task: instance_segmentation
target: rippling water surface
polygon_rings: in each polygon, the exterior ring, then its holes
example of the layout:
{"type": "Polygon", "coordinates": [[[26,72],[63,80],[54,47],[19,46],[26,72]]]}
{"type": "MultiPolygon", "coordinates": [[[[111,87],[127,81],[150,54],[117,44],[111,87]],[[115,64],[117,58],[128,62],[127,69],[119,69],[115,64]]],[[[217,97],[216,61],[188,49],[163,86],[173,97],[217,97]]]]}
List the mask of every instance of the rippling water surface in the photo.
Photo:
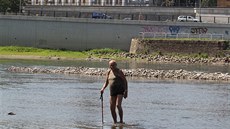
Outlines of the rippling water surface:
{"type": "MultiPolygon", "coordinates": [[[[104,77],[74,75],[44,74],[12,73],[5,69],[11,65],[18,66],[43,67],[76,66],[101,67],[107,67],[107,62],[83,62],[85,61],[65,62],[30,61],[8,60],[0,60],[0,128],[5,129],[95,129],[115,129],[111,126],[112,120],[109,108],[109,91],[107,89],[104,95],[104,119],[105,123],[102,127],[101,120],[101,115],[102,111],[99,91],[104,81],[104,77]],[[8,115],[9,112],[13,112],[17,115],[8,115]]],[[[230,84],[211,82],[196,82],[156,80],[149,80],[128,78],[129,86],[129,94],[128,99],[123,100],[124,120],[127,125],[122,127],[115,127],[118,129],[127,129],[131,128],[138,129],[229,129],[230,125],[230,84]]],[[[176,65],[157,65],[152,64],[144,66],[148,68],[179,69],[184,67],[188,69],[195,68],[199,68],[197,70],[210,72],[223,70],[227,72],[229,70],[227,66],[219,67],[212,67],[176,65]]],[[[128,63],[121,63],[121,68],[139,67],[144,65],[128,63]]]]}

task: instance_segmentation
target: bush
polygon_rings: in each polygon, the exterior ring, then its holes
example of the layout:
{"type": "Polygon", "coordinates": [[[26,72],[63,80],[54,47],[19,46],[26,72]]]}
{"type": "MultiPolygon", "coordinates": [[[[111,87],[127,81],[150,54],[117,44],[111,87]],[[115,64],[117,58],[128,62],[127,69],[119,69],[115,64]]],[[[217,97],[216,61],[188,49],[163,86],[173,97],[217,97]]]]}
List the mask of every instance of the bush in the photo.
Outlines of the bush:
{"type": "Polygon", "coordinates": [[[123,52],[121,50],[108,48],[103,48],[105,49],[95,49],[87,51],[85,52],[92,54],[97,54],[95,55],[101,54],[99,55],[103,54],[107,54],[118,53],[123,52]]]}

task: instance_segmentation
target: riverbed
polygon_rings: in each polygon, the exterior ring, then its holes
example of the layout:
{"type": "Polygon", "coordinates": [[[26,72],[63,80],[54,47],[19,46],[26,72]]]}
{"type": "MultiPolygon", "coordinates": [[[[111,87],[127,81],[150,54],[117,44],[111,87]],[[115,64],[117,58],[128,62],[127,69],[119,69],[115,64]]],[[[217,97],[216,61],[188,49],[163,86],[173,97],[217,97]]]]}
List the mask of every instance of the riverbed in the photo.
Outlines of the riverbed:
{"type": "MultiPolygon", "coordinates": [[[[95,129],[111,129],[115,128],[130,129],[183,129],[228,129],[230,126],[230,86],[226,83],[198,81],[185,81],[133,78],[127,78],[129,83],[129,94],[127,99],[124,99],[123,104],[125,126],[113,127],[109,107],[109,92],[107,88],[104,95],[103,111],[104,115],[104,123],[102,126],[102,110],[100,96],[100,89],[104,82],[104,76],[98,76],[73,75],[53,74],[42,74],[20,73],[13,73],[5,70],[11,66],[49,67],[54,68],[64,66],[108,67],[107,62],[69,61],[52,61],[6,60],[0,60],[0,117],[0,128],[5,129],[95,129]],[[9,111],[15,113],[15,115],[8,115],[9,111]]],[[[211,72],[229,72],[228,66],[210,66],[192,65],[170,64],[140,64],[132,62],[122,62],[117,65],[122,68],[137,68],[176,69],[183,67],[183,69],[211,72]]]]}

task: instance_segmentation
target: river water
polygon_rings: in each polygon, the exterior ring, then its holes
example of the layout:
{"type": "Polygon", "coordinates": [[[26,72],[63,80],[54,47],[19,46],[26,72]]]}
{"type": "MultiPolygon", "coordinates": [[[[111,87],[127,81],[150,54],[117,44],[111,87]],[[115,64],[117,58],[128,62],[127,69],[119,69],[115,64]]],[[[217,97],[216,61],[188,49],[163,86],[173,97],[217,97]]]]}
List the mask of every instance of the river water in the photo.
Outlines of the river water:
{"type": "MultiPolygon", "coordinates": [[[[102,127],[102,110],[100,96],[100,89],[104,81],[104,77],[75,75],[47,74],[11,73],[5,69],[11,66],[48,67],[56,68],[55,67],[81,66],[94,67],[107,67],[107,62],[71,61],[58,61],[14,60],[0,60],[0,128],[3,129],[131,129],[220,129],[229,129],[230,125],[230,85],[226,83],[215,82],[211,82],[164,80],[152,80],[133,78],[127,78],[129,83],[129,97],[123,101],[124,118],[125,126],[113,127],[109,107],[109,92],[107,88],[104,94],[103,109],[104,123],[102,127]],[[17,115],[8,115],[9,111],[17,115]]],[[[122,62],[117,65],[122,68],[138,68],[142,67],[146,68],[165,69],[181,69],[202,71],[211,72],[230,72],[229,66],[205,66],[197,65],[161,64],[142,64],[131,62],[122,62]]]]}

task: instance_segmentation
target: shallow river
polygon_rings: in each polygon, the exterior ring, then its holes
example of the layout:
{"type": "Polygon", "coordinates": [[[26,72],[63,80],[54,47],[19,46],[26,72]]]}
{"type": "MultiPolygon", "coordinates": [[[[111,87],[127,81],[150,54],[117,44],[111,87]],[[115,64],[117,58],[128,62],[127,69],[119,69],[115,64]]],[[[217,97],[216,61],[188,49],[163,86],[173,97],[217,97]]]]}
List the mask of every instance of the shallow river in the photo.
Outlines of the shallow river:
{"type": "MultiPolygon", "coordinates": [[[[5,69],[12,65],[16,66],[45,67],[74,66],[103,67],[107,67],[107,62],[103,62],[67,61],[40,61],[6,60],[0,60],[0,128],[3,129],[117,129],[197,129],[229,129],[230,125],[230,85],[225,83],[211,82],[183,81],[149,80],[133,78],[127,78],[129,83],[129,97],[123,101],[124,119],[126,125],[118,127],[113,127],[109,107],[109,92],[107,87],[104,96],[104,124],[102,127],[102,110],[100,96],[100,89],[104,81],[104,77],[73,75],[47,74],[11,73],[5,69]],[[8,115],[9,111],[17,115],[8,115]]],[[[172,65],[147,64],[147,65],[131,63],[121,63],[121,68],[137,68],[141,67],[161,69],[182,69],[214,72],[221,71],[229,72],[229,67],[225,66],[219,67],[177,65],[177,64],[172,65]]]]}

